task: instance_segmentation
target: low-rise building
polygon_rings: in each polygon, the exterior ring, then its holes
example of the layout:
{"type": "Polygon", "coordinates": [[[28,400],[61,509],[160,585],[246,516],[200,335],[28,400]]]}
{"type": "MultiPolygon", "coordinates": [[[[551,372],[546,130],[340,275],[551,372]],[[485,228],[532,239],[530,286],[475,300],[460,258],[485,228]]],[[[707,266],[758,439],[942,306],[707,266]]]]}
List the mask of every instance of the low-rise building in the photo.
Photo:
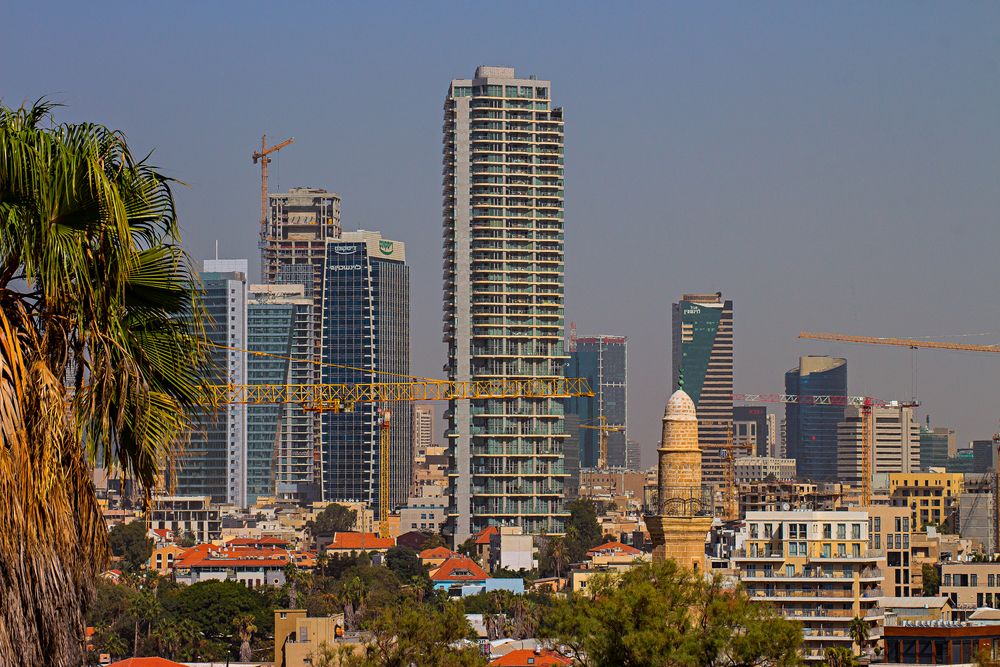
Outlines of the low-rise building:
{"type": "Polygon", "coordinates": [[[957,508],[958,500],[964,489],[964,476],[959,473],[949,473],[936,471],[921,473],[895,473],[889,475],[889,491],[893,504],[909,506],[911,513],[911,520],[915,531],[922,530],[927,525],[938,526],[955,515],[957,508]]]}
{"type": "Polygon", "coordinates": [[[489,667],[561,667],[572,664],[572,661],[559,653],[550,649],[545,649],[538,646],[533,649],[516,649],[490,661],[489,667]]]}
{"type": "Polygon", "coordinates": [[[964,609],[988,607],[1000,610],[1000,562],[951,561],[941,564],[941,577],[940,594],[949,597],[955,607],[964,609]]]}
{"type": "Polygon", "coordinates": [[[331,541],[322,549],[329,556],[347,555],[354,556],[363,552],[370,553],[385,553],[395,545],[395,541],[391,538],[383,538],[374,533],[346,532],[335,532],[331,541]]]}
{"type": "Polygon", "coordinates": [[[196,542],[206,543],[221,539],[222,527],[222,518],[220,509],[212,505],[210,496],[154,496],[150,510],[150,529],[164,529],[179,537],[190,534],[196,542]]]}
{"type": "Polygon", "coordinates": [[[447,517],[447,498],[442,496],[428,497],[409,497],[406,506],[400,508],[400,522],[401,530],[406,531],[415,530],[439,533],[447,517]]]}
{"type": "Polygon", "coordinates": [[[432,569],[435,569],[441,565],[450,558],[459,554],[443,546],[429,548],[419,552],[418,557],[423,565],[432,569]]]}
{"type": "Polygon", "coordinates": [[[848,629],[853,617],[861,617],[871,625],[870,640],[878,639],[878,623],[881,617],[877,602],[881,596],[885,558],[868,548],[868,513],[855,511],[778,511],[748,513],[745,522],[744,549],[737,552],[733,559],[740,579],[752,599],[771,603],[784,618],[802,623],[804,639],[803,655],[808,660],[822,660],[826,648],[839,646],[857,652],[848,629]]]}
{"type": "Polygon", "coordinates": [[[592,566],[599,567],[609,565],[629,565],[639,561],[644,561],[648,562],[651,558],[650,554],[644,552],[631,546],[616,541],[612,541],[594,547],[586,552],[586,557],[592,566]]]}
{"type": "Polygon", "coordinates": [[[879,602],[884,618],[884,625],[894,625],[906,622],[924,622],[951,621],[953,608],[950,598],[942,596],[916,596],[912,597],[882,597],[879,602]]]}
{"type": "Polygon", "coordinates": [[[538,549],[534,546],[534,539],[532,535],[525,535],[521,526],[502,526],[499,531],[490,535],[489,567],[491,572],[502,569],[516,572],[521,570],[530,571],[536,569],[538,565],[537,556],[538,549]]]}
{"type": "Polygon", "coordinates": [[[434,588],[448,591],[452,593],[452,589],[472,584],[479,584],[484,585],[489,576],[475,561],[468,557],[460,555],[456,555],[446,560],[437,568],[431,571],[430,576],[434,588]]]}
{"type": "Polygon", "coordinates": [[[274,613],[274,667],[306,667],[313,664],[314,654],[325,644],[332,647],[341,644],[351,645],[357,655],[362,655],[365,645],[346,640],[344,636],[344,614],[336,614],[320,617],[309,617],[305,609],[277,609],[274,613]]]}
{"type": "Polygon", "coordinates": [[[237,581],[251,588],[257,588],[263,586],[282,586],[285,582],[285,567],[294,561],[294,556],[286,550],[215,547],[214,545],[202,544],[187,550],[174,561],[175,580],[179,583],[190,585],[203,581],[237,581]]]}
{"type": "Polygon", "coordinates": [[[734,471],[737,482],[748,483],[772,479],[778,481],[791,481],[795,479],[796,473],[796,463],[795,459],[769,457],[770,456],[748,456],[734,459],[734,471]]]}
{"type": "Polygon", "coordinates": [[[985,655],[989,665],[1000,656],[1000,624],[996,621],[921,621],[913,622],[905,621],[897,624],[886,624],[884,628],[885,663],[895,665],[911,664],[932,665],[965,665],[978,664],[981,656],[985,655]]]}
{"type": "Polygon", "coordinates": [[[155,546],[152,551],[149,559],[147,567],[158,574],[164,576],[169,575],[173,569],[175,561],[179,559],[188,549],[172,544],[167,544],[162,546],[155,546]]]}

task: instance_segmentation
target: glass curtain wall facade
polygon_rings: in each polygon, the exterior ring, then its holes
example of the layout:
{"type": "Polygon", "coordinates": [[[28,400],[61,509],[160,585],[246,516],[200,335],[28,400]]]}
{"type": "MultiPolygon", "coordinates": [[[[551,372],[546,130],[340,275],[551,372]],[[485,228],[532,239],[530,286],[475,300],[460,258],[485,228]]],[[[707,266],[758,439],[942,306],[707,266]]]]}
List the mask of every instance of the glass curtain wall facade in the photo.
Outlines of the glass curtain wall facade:
{"type": "MultiPolygon", "coordinates": [[[[176,494],[187,496],[210,496],[213,503],[225,503],[246,506],[246,405],[228,404],[215,410],[199,409],[194,412],[191,437],[175,466],[176,494]]],[[[232,348],[246,349],[247,260],[206,260],[200,275],[202,304],[208,317],[206,336],[211,343],[232,348]]],[[[206,382],[222,384],[242,384],[246,382],[246,352],[214,347],[209,351],[210,363],[206,382]]]]}
{"type": "MultiPolygon", "coordinates": [[[[786,433],[786,457],[795,459],[798,478],[816,481],[837,481],[838,424],[844,420],[845,406],[790,403],[785,405],[786,433]]],[[[785,373],[785,394],[804,396],[826,395],[847,396],[847,364],[845,359],[826,356],[806,356],[800,358],[799,366],[785,373]]]]}
{"type": "MultiPolygon", "coordinates": [[[[518,78],[511,67],[478,67],[474,78],[452,80],[444,104],[443,192],[444,196],[444,340],[448,347],[448,378],[462,381],[533,377],[560,377],[564,374],[563,110],[551,106],[551,83],[531,77],[518,78]]],[[[488,525],[518,525],[527,533],[562,534],[567,514],[564,509],[563,408],[561,399],[523,399],[452,401],[446,412],[451,463],[448,531],[457,544],[488,525]]]]}
{"type": "MultiPolygon", "coordinates": [[[[627,338],[619,336],[599,336],[595,337],[581,337],[576,340],[576,349],[571,351],[566,373],[567,377],[582,377],[588,380],[595,393],[595,397],[574,397],[566,400],[566,411],[578,415],[581,425],[597,425],[601,416],[606,417],[608,427],[620,427],[622,431],[612,431],[607,433],[608,453],[608,468],[626,468],[628,463],[627,408],[627,338]]],[[[582,428],[578,430],[580,468],[594,468],[598,464],[600,434],[599,430],[582,428]]]]}
{"type": "MultiPolygon", "coordinates": [[[[322,381],[329,384],[343,383],[392,382],[409,375],[409,270],[405,263],[405,249],[402,243],[382,239],[376,232],[345,233],[341,240],[328,242],[323,297],[324,363],[350,367],[322,366],[322,381]]],[[[390,466],[390,511],[405,504],[411,476],[411,431],[412,425],[411,404],[407,402],[383,403],[359,403],[339,413],[323,412],[323,495],[325,500],[360,501],[371,505],[378,516],[380,510],[379,481],[382,466],[390,466]],[[383,408],[391,411],[390,461],[381,460],[378,415],[383,408]]]]}
{"type": "MultiPolygon", "coordinates": [[[[315,443],[314,415],[294,404],[247,406],[248,432],[248,502],[252,503],[257,496],[263,495],[304,502],[320,500],[319,488],[314,482],[317,466],[314,461],[315,443]]],[[[304,285],[252,285],[249,290],[248,323],[249,349],[284,356],[291,359],[254,355],[248,355],[248,381],[252,384],[306,384],[311,382],[316,365],[309,362],[315,349],[312,301],[304,297],[304,285]]]]}
{"type": "Polygon", "coordinates": [[[720,484],[723,480],[723,459],[719,449],[728,441],[728,432],[733,419],[733,301],[723,299],[721,293],[707,294],[686,294],[672,306],[672,367],[675,387],[683,380],[683,389],[695,403],[699,422],[699,444],[702,450],[702,478],[704,484],[720,484]]]}

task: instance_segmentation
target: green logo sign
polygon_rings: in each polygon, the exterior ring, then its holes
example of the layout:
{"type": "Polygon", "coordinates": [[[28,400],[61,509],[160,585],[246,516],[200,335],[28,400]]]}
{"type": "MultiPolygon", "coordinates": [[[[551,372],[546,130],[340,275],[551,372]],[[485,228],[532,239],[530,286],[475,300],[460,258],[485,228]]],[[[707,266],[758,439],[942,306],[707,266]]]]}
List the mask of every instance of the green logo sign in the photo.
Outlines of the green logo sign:
{"type": "Polygon", "coordinates": [[[393,241],[381,240],[379,242],[379,249],[382,254],[387,255],[391,255],[393,252],[393,241]]]}

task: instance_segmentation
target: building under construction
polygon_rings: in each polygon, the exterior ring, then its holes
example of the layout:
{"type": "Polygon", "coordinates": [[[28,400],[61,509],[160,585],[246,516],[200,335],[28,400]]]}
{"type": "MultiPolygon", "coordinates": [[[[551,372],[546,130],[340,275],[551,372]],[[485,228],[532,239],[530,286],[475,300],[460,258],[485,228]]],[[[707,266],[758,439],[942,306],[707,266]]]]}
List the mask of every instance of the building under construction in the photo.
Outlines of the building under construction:
{"type": "MultiPolygon", "coordinates": [[[[323,284],[327,247],[327,241],[341,238],[340,196],[321,188],[298,187],[283,193],[269,193],[269,211],[261,237],[262,276],[265,283],[273,285],[303,285],[302,298],[311,301],[312,314],[307,318],[313,328],[312,335],[308,337],[313,347],[307,357],[319,361],[323,356],[323,284]]],[[[318,488],[322,483],[322,442],[321,421],[318,414],[312,414],[309,438],[313,441],[313,484],[318,488]]],[[[322,382],[322,366],[314,363],[309,377],[302,380],[317,384],[322,382]]],[[[284,464],[279,462],[278,469],[284,464]]]]}

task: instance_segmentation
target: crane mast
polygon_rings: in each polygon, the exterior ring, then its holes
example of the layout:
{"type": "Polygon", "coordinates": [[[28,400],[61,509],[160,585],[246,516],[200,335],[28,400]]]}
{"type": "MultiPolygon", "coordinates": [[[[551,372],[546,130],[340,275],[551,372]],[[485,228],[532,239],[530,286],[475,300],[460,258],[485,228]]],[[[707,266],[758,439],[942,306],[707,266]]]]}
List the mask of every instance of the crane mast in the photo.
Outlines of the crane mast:
{"type": "Polygon", "coordinates": [[[275,153],[294,142],[294,138],[289,138],[273,146],[267,146],[266,133],[261,137],[261,147],[259,151],[255,151],[252,155],[253,164],[260,162],[261,168],[261,204],[259,226],[260,224],[260,242],[263,246],[267,236],[268,200],[268,183],[269,171],[268,166],[271,161],[270,154],[275,153]]]}

